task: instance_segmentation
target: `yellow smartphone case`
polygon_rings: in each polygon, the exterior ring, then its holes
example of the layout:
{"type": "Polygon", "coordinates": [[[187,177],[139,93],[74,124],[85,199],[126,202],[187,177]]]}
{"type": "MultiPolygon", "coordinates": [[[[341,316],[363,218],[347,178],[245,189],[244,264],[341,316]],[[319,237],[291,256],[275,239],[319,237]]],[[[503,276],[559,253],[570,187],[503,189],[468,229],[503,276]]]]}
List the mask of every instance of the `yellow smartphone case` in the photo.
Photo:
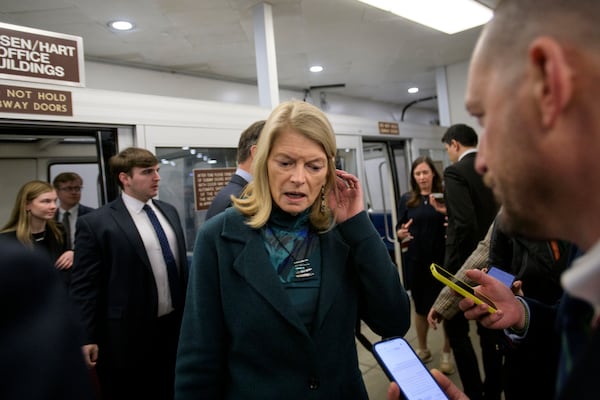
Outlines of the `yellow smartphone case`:
{"type": "Polygon", "coordinates": [[[430,267],[431,272],[434,277],[464,297],[470,298],[477,304],[487,304],[490,313],[495,313],[496,311],[495,306],[491,300],[480,294],[477,294],[473,287],[469,285],[435,263],[432,263],[430,267]]]}

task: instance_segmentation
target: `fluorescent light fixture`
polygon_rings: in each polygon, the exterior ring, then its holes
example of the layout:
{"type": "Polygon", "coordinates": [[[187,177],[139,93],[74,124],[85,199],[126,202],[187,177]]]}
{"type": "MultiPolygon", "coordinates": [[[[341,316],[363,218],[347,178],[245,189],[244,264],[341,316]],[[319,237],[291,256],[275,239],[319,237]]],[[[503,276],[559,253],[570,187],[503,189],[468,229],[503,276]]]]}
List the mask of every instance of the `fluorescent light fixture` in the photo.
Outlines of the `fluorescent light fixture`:
{"type": "Polygon", "coordinates": [[[108,23],[108,26],[112,28],[113,29],[121,31],[125,31],[133,29],[134,25],[131,22],[123,20],[116,20],[118,21],[113,21],[108,23]]]}
{"type": "Polygon", "coordinates": [[[412,87],[408,89],[408,93],[413,94],[418,92],[419,90],[419,88],[417,87],[412,87]]]}
{"type": "Polygon", "coordinates": [[[311,72],[322,72],[324,68],[322,66],[318,65],[314,65],[309,68],[311,72]]]}
{"type": "Polygon", "coordinates": [[[395,14],[418,23],[448,34],[452,34],[485,24],[492,18],[493,14],[492,10],[476,1],[470,0],[359,0],[359,1],[395,14]]]}

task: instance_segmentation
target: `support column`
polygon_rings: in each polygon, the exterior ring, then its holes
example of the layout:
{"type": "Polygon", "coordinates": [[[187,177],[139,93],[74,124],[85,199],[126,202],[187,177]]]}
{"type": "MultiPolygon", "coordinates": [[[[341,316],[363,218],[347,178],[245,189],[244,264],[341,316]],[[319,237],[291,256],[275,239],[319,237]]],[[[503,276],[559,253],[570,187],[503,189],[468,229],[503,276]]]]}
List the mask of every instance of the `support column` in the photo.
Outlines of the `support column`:
{"type": "Polygon", "coordinates": [[[447,76],[446,72],[446,68],[447,67],[444,66],[436,68],[436,86],[438,107],[440,126],[445,126],[447,127],[451,125],[449,98],[447,76]]]}
{"type": "Polygon", "coordinates": [[[254,33],[257,73],[259,96],[259,106],[266,107],[272,109],[279,104],[279,94],[275,44],[273,25],[272,6],[267,3],[258,3],[254,9],[254,33]]]}

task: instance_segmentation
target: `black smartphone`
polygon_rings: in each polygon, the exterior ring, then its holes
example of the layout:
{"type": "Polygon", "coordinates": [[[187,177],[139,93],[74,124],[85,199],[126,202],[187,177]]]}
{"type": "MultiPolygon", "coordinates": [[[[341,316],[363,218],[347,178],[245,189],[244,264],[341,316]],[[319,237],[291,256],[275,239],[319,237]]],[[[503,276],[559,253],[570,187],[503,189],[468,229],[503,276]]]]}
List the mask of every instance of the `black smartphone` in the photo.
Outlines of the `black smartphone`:
{"type": "Polygon", "coordinates": [[[397,383],[403,396],[407,400],[419,400],[423,399],[434,400],[448,400],[448,398],[429,371],[419,358],[408,342],[403,338],[399,337],[395,337],[378,342],[373,345],[373,352],[378,362],[390,380],[392,380],[397,383]]]}
{"type": "Polygon", "coordinates": [[[435,198],[437,202],[443,203],[445,201],[444,198],[444,194],[442,193],[431,193],[434,199],[435,198]]]}
{"type": "Polygon", "coordinates": [[[494,266],[490,266],[492,267],[488,270],[487,274],[499,280],[504,283],[504,284],[510,288],[514,282],[515,276],[501,269],[494,266]]]}

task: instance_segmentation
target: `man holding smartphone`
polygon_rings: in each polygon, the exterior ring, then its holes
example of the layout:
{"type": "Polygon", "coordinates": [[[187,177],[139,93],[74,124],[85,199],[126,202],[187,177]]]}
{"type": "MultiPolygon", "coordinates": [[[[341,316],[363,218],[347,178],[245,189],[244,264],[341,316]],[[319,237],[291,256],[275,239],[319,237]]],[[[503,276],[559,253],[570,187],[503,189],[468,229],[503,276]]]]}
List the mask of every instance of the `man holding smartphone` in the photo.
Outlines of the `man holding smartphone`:
{"type": "MultiPolygon", "coordinates": [[[[600,143],[600,118],[597,94],[600,89],[600,39],[596,24],[600,17],[600,7],[597,1],[587,0],[505,0],[498,5],[493,19],[484,30],[472,57],[467,89],[467,110],[480,121],[485,133],[477,160],[477,170],[483,174],[504,206],[502,224],[509,231],[547,239],[558,238],[571,241],[585,252],[561,277],[562,286],[570,296],[588,304],[592,310],[600,308],[600,207],[600,159],[597,154],[600,143]],[[547,168],[552,164],[552,174],[547,168]]],[[[553,334],[554,319],[569,316],[526,299],[519,299],[500,282],[477,270],[471,270],[466,275],[480,284],[479,290],[492,298],[500,311],[491,315],[468,299],[461,300],[460,305],[467,318],[479,320],[483,325],[496,329],[510,328],[520,332],[522,337],[531,340],[553,334]]],[[[578,334],[584,338],[580,343],[583,348],[571,361],[570,368],[562,369],[561,385],[554,399],[597,399],[599,391],[597,381],[597,362],[600,357],[600,332],[597,316],[591,316],[578,327],[561,325],[560,335],[578,334]]],[[[446,378],[436,373],[436,378],[452,400],[461,400],[467,398],[446,378]]],[[[388,394],[388,399],[397,399],[399,392],[393,384],[388,394]]]]}

